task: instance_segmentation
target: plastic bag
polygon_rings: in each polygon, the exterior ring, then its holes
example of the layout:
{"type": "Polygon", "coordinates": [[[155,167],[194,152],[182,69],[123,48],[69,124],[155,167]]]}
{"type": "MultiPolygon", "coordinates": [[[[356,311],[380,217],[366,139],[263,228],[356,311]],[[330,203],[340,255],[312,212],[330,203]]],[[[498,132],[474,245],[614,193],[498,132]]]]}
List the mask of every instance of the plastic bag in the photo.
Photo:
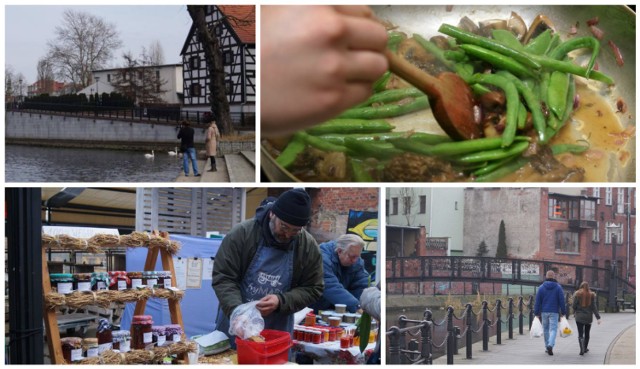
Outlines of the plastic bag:
{"type": "Polygon", "coordinates": [[[568,321],[564,315],[559,323],[558,330],[558,332],[561,337],[570,337],[573,332],[570,326],[569,325],[568,321]]]}
{"type": "Polygon", "coordinates": [[[264,328],[264,320],[256,306],[259,301],[254,301],[237,306],[232,313],[230,319],[230,323],[229,334],[239,337],[246,340],[252,337],[259,336],[264,328]]]}
{"type": "Polygon", "coordinates": [[[532,338],[536,337],[535,338],[543,336],[544,333],[542,324],[539,318],[535,317],[532,324],[530,331],[530,337],[532,338]]]}

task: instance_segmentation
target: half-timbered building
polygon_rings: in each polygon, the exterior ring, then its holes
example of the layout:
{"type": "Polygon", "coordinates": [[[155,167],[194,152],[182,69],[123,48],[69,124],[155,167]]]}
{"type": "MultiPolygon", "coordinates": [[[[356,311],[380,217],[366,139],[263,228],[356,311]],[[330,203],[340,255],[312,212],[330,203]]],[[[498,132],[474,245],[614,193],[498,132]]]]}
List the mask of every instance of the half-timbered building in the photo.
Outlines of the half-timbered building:
{"type": "MultiPolygon", "coordinates": [[[[255,87],[256,73],[255,30],[255,6],[235,5],[208,5],[206,12],[206,21],[212,33],[219,41],[224,67],[226,92],[233,120],[241,115],[248,114],[255,115],[255,101],[256,91],[255,87]]],[[[183,110],[198,111],[210,111],[209,94],[210,96],[209,75],[204,51],[198,36],[195,24],[193,24],[181,52],[183,67],[183,75],[184,91],[183,110]]]]}

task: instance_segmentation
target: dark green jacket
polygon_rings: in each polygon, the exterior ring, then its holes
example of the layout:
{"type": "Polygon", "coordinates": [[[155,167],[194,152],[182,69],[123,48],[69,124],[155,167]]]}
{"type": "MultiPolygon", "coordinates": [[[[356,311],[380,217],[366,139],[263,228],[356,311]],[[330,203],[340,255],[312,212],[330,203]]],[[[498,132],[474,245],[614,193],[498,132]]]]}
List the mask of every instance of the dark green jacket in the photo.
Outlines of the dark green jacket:
{"type": "Polygon", "coordinates": [[[595,294],[591,292],[591,302],[590,306],[584,307],[580,305],[580,299],[574,293],[572,307],[574,311],[575,315],[576,322],[583,324],[591,324],[593,320],[593,315],[595,315],[597,319],[601,319],[597,307],[596,302],[596,298],[595,294]]]}
{"type": "MultiPolygon", "coordinates": [[[[212,277],[212,285],[224,313],[228,318],[235,308],[243,303],[240,288],[241,282],[257,250],[258,245],[262,238],[261,226],[259,222],[269,214],[270,205],[266,209],[260,208],[255,218],[236,225],[224,238],[216,255],[212,277]]],[[[322,257],[315,239],[304,229],[298,236],[298,240],[294,253],[292,285],[289,291],[278,295],[280,300],[279,312],[286,314],[292,314],[310,305],[319,299],[322,295],[324,288],[322,257]]]]}

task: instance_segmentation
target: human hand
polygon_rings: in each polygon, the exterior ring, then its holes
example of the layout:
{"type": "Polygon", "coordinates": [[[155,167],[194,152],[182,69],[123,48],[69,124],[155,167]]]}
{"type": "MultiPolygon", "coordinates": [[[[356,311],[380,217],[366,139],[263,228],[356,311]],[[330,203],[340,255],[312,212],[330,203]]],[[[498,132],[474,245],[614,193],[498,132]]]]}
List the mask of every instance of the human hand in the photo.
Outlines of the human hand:
{"type": "Polygon", "coordinates": [[[601,319],[598,319],[597,322],[598,325],[602,324],[601,323],[601,319]]]}
{"type": "Polygon", "coordinates": [[[261,133],[266,136],[282,136],[324,121],[335,116],[344,110],[366,99],[372,92],[372,84],[389,68],[383,53],[387,38],[385,27],[374,20],[372,10],[366,6],[263,6],[261,20],[261,133]]]}
{"type": "Polygon", "coordinates": [[[260,312],[263,317],[269,315],[276,310],[279,306],[279,298],[275,295],[271,294],[264,297],[257,303],[256,307],[260,312]]]}

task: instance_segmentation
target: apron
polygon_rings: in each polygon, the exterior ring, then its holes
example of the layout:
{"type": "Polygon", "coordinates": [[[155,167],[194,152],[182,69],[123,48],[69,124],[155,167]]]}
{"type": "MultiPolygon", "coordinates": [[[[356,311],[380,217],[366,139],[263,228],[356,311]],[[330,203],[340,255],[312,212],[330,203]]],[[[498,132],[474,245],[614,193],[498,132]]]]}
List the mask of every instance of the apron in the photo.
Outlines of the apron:
{"type": "MultiPolygon", "coordinates": [[[[272,247],[267,247],[262,240],[250,264],[240,285],[242,298],[244,303],[259,300],[269,294],[283,293],[289,291],[291,287],[293,272],[293,257],[295,244],[287,250],[283,250],[272,247]]],[[[293,331],[293,314],[286,314],[275,312],[263,318],[265,323],[265,329],[270,329],[291,332],[293,331]]],[[[229,335],[229,317],[225,316],[221,309],[218,309],[217,324],[217,330],[229,335]]],[[[236,343],[232,336],[230,342],[236,343]]]]}

